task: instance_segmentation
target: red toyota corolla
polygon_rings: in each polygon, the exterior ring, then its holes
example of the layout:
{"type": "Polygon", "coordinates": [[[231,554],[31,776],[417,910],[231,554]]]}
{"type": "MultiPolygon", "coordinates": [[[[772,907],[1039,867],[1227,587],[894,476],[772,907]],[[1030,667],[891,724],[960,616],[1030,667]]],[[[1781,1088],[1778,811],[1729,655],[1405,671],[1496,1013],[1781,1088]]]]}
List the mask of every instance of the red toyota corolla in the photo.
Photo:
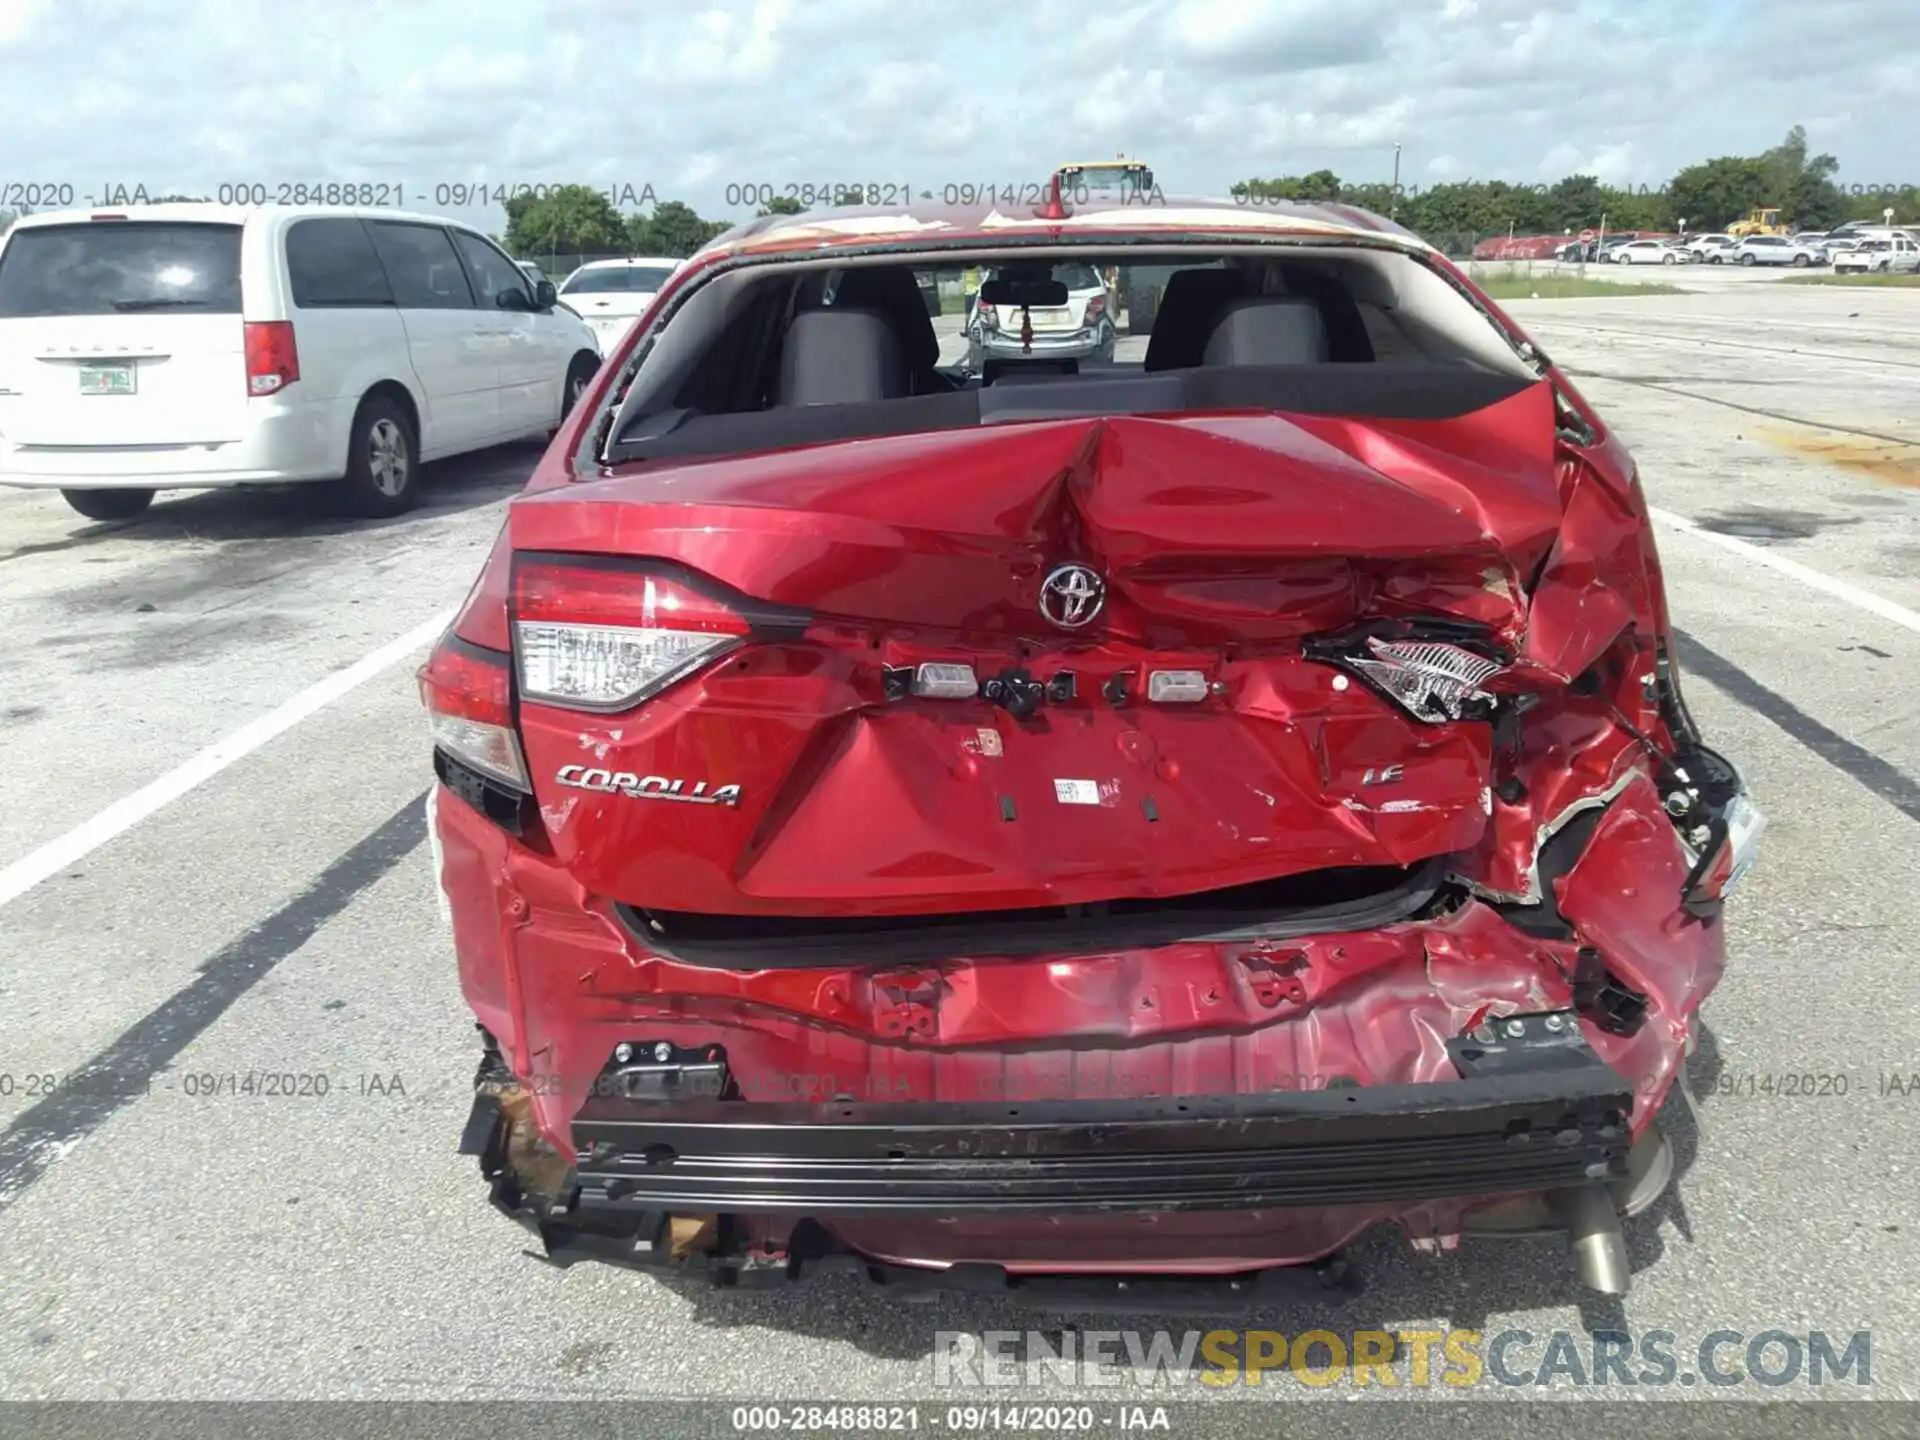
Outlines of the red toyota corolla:
{"type": "Polygon", "coordinates": [[[1180,1304],[1351,1280],[1343,1249],[1384,1221],[1432,1251],[1469,1236],[1566,1232],[1581,1282],[1617,1294],[1629,1281],[1619,1218],[1648,1206],[1672,1177],[1671,1149],[1655,1123],[1725,959],[1721,901],[1749,863],[1762,823],[1733,767],[1704,744],[1683,703],[1643,495],[1629,453],[1517,326],[1426,243],[1382,219],[1341,206],[1123,205],[1073,215],[1056,201],[1037,211],[850,211],[757,220],[713,242],[673,278],[558,435],[421,682],[435,737],[433,819],[464,989],[484,1046],[464,1149],[480,1157],[496,1206],[538,1232],[551,1257],[703,1271],[721,1284],[777,1283],[845,1266],[882,1284],[1180,1304]],[[1126,339],[1111,365],[1057,357],[1116,318],[1126,339]],[[1071,306],[1058,270],[1092,266],[1119,286],[1071,306]],[[969,347],[975,325],[1013,340],[969,347]]]}

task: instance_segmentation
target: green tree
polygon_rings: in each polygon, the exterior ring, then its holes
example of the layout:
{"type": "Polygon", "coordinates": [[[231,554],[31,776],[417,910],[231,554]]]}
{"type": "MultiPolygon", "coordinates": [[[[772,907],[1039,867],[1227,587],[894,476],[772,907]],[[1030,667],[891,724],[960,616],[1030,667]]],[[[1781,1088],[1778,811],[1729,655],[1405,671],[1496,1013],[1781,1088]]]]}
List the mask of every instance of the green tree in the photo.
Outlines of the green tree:
{"type": "Polygon", "coordinates": [[[1690,230],[1718,230],[1748,214],[1756,206],[1785,204],[1785,198],[1772,190],[1778,178],[1758,158],[1723,156],[1681,169],[1668,185],[1673,210],[1688,218],[1690,230]]]}
{"type": "Polygon", "coordinates": [[[774,215],[797,215],[803,213],[805,208],[796,196],[775,196],[755,212],[757,217],[764,217],[774,215]]]}
{"type": "Polygon", "coordinates": [[[1269,179],[1255,179],[1238,182],[1231,187],[1231,193],[1237,197],[1248,199],[1314,201],[1342,199],[1342,181],[1333,171],[1323,169],[1301,176],[1286,176],[1269,179]]]}
{"type": "Polygon", "coordinates": [[[675,200],[663,200],[656,204],[651,216],[633,215],[626,220],[626,241],[630,253],[685,258],[732,225],[727,221],[705,221],[688,204],[675,200]]]}
{"type": "Polygon", "coordinates": [[[626,249],[626,221],[602,192],[586,185],[559,186],[543,195],[516,195],[504,202],[509,224],[506,231],[508,249],[516,255],[545,254],[608,254],[626,249]]]}
{"type": "Polygon", "coordinates": [[[1776,192],[1782,196],[1781,203],[1789,220],[1804,228],[1828,228],[1846,216],[1846,200],[1831,178],[1840,169],[1838,159],[1830,154],[1808,155],[1805,128],[1795,125],[1782,144],[1764,153],[1759,160],[1775,178],[1776,192]]]}

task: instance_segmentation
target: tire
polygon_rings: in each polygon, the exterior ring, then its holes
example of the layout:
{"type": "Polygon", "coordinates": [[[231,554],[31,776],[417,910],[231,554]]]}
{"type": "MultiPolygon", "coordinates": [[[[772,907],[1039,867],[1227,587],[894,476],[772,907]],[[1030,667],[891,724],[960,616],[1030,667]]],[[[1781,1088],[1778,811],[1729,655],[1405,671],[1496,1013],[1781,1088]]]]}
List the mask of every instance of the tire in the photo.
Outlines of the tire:
{"type": "Polygon", "coordinates": [[[1663,263],[1667,265],[1673,265],[1678,263],[1676,256],[1670,253],[1663,256],[1663,263]]]}
{"type": "Polygon", "coordinates": [[[1739,263],[1743,266],[1751,267],[1757,263],[1755,256],[1750,253],[1739,257],[1739,263]]]}
{"type": "Polygon", "coordinates": [[[1810,263],[1809,257],[1804,254],[1793,256],[1792,265],[1796,268],[1806,269],[1810,263]]]}
{"type": "Polygon", "coordinates": [[[98,521],[129,520],[145,512],[151,504],[155,494],[154,489],[62,489],[61,495],[73,509],[87,518],[98,521]]]}
{"type": "Polygon", "coordinates": [[[419,485],[419,444],[413,421],[401,406],[386,396],[374,395],[364,399],[355,416],[350,436],[347,471],[333,489],[344,510],[369,518],[384,518],[404,513],[417,505],[419,485]]]}
{"type": "Polygon", "coordinates": [[[597,357],[591,358],[583,354],[575,356],[568,369],[563,386],[561,417],[563,421],[573,410],[592,381],[599,368],[600,362],[597,357]]]}

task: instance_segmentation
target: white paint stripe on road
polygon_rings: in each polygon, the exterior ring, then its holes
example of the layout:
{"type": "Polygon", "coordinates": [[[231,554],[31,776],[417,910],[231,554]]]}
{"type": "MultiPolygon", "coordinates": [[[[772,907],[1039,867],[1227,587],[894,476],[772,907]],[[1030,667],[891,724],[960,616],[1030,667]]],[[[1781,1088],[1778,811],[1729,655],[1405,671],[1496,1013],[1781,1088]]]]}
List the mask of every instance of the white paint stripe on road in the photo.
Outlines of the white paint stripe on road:
{"type": "Polygon", "coordinates": [[[1920,633],[1920,614],[1874,593],[1810,567],[1761,546],[1704,528],[1689,518],[1657,507],[1649,507],[1649,513],[1658,523],[1724,549],[1783,574],[1813,589],[1837,598],[1916,633],[1920,633]]]}
{"type": "Polygon", "coordinates": [[[449,610],[395,639],[343,669],[314,684],[271,711],[211,745],[141,789],[119,799],[72,830],[0,870],[0,907],[5,905],[118,836],[373,677],[437,640],[452,622],[456,612],[449,610]]]}

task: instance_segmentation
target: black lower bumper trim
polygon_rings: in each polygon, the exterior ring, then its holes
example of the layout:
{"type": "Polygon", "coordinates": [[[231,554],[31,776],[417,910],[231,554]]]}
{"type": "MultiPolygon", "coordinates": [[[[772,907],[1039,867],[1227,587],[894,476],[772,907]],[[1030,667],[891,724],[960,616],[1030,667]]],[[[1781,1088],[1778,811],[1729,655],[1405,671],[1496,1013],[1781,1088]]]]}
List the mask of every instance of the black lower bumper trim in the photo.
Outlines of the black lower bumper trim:
{"type": "Polygon", "coordinates": [[[1517,1066],[1453,1081],[1276,1095],[1008,1104],[769,1104],[713,1100],[663,1106],[609,1095],[590,1098],[573,1121],[581,1204],[586,1209],[815,1215],[1073,1214],[1334,1206],[1503,1195],[1613,1179],[1624,1171],[1632,1097],[1625,1082],[1582,1045],[1537,1070],[1517,1066]]]}
{"type": "Polygon", "coordinates": [[[1612,1182],[1626,1175],[1632,1088],[1586,1046],[1570,1013],[1512,1018],[1448,1044],[1462,1079],[1302,1093],[1018,1104],[770,1104],[708,1099],[667,1102],[596,1093],[574,1117],[574,1166],[532,1141],[525,1098],[491,1080],[480,1088],[461,1148],[478,1154],[496,1207],[535,1232],[555,1265],[594,1260],[647,1269],[702,1272],[719,1285],[782,1285],[825,1269],[851,1268],[876,1285],[906,1293],[959,1289],[1088,1308],[1153,1308],[1156,1294],[1172,1305],[1257,1303],[1279,1287],[1339,1288],[1348,1281],[1336,1261],[1233,1275],[1027,1276],[990,1265],[898,1266],[848,1252],[833,1231],[836,1216],[1071,1215],[1410,1205],[1428,1201],[1488,1199],[1612,1182]],[[753,1216],[782,1219],[785,1248],[768,1255],[748,1241],[753,1216]]]}

